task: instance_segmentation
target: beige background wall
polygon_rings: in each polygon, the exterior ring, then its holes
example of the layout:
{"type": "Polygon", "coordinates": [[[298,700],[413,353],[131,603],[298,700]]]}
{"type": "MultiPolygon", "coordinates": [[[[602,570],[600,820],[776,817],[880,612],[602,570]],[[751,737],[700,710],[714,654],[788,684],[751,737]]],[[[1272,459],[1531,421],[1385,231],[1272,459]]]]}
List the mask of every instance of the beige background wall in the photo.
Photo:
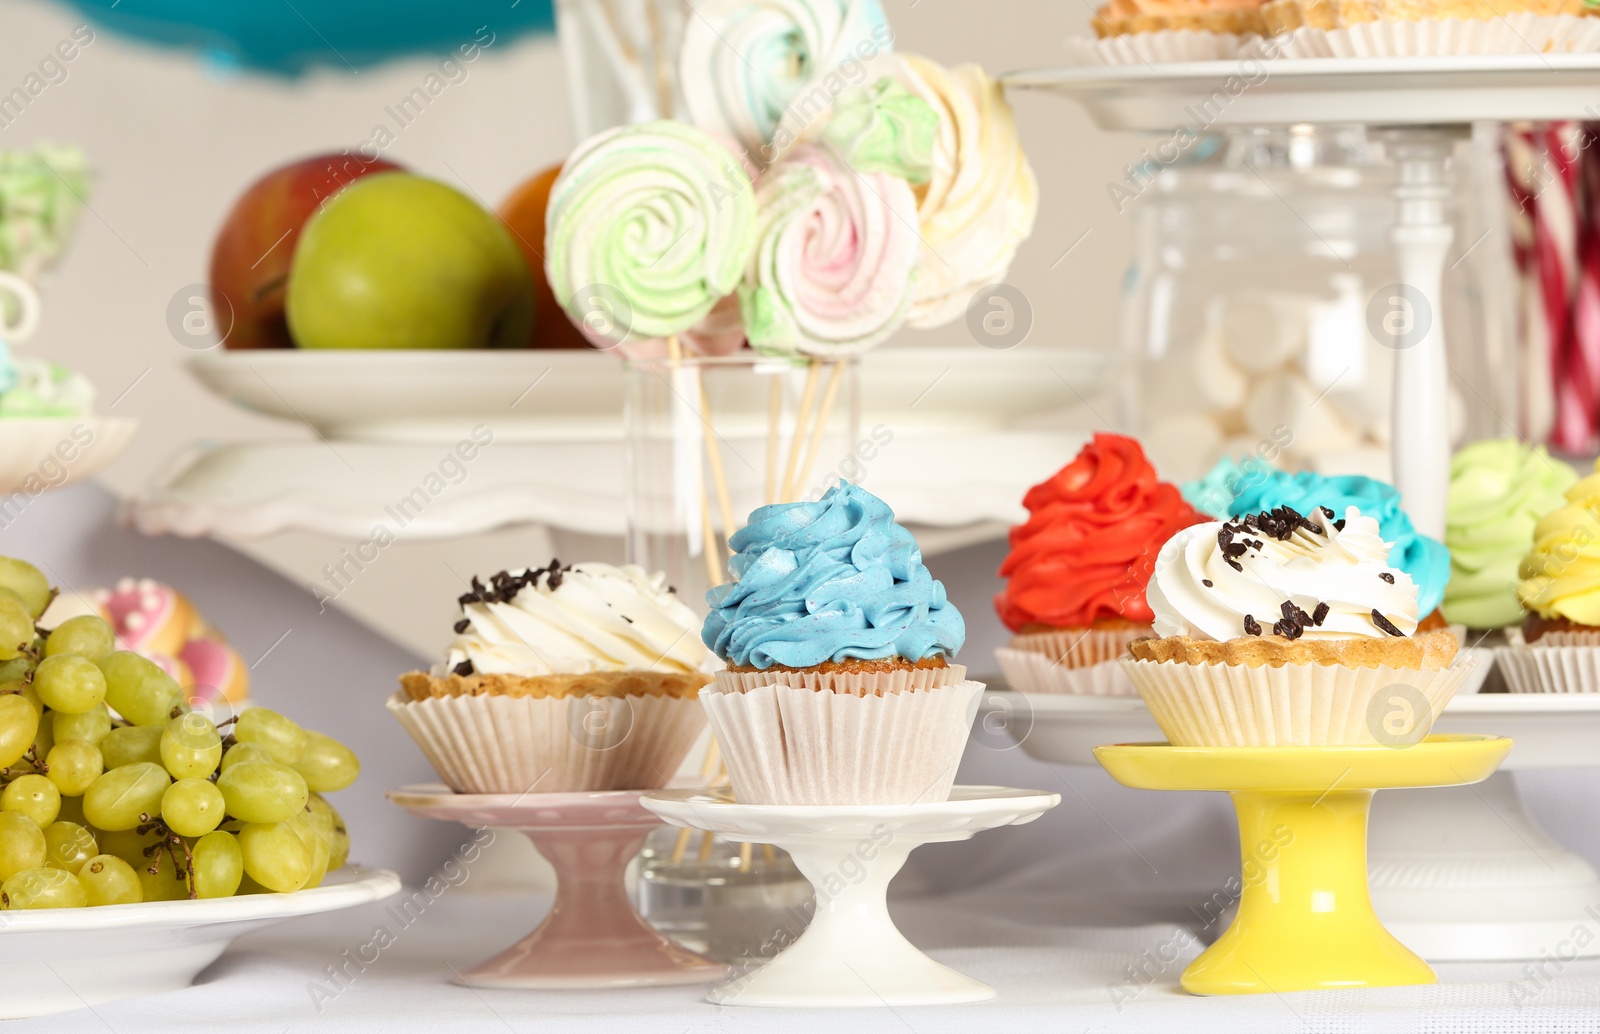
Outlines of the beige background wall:
{"type": "MultiPolygon", "coordinates": [[[[210,72],[191,55],[147,48],[100,31],[56,83],[0,134],[0,149],[50,139],[83,144],[97,173],[94,192],[71,252],[45,291],[46,323],[30,348],[86,372],[100,388],[101,406],[143,422],[133,447],[103,478],[120,494],[138,491],[192,438],[304,438],[307,429],[248,415],[205,393],[181,369],[188,352],[167,331],[166,308],[176,291],[203,280],[211,237],[235,195],[259,173],[300,155],[354,146],[370,135],[384,108],[419,84],[436,62],[415,60],[294,82],[210,72]]],[[[1139,151],[1136,139],[1101,133],[1071,104],[1034,95],[1013,97],[1020,129],[1042,185],[1038,229],[1019,255],[1010,278],[1035,305],[1036,327],[1027,345],[1113,346],[1118,287],[1127,257],[1128,221],[1111,206],[1105,187],[1139,151]]],[[[495,203],[521,178],[561,157],[571,145],[563,70],[555,41],[498,41],[396,141],[388,156],[495,203]]],[[[1085,32],[1089,6],[1030,0],[884,0],[901,48],[951,63],[977,61],[993,72],[1060,62],[1064,37],[1085,32]]],[[[442,560],[459,570],[488,571],[547,559],[549,546],[538,532],[491,533],[469,541],[398,546],[339,600],[357,616],[428,654],[446,639],[455,582],[442,560]]],[[[8,90],[80,23],[66,8],[28,0],[12,0],[0,23],[0,80],[8,90]]],[[[292,534],[238,545],[305,585],[342,544],[319,536],[292,534]]],[[[938,331],[904,333],[905,342],[975,348],[961,323],[938,331]]]]}

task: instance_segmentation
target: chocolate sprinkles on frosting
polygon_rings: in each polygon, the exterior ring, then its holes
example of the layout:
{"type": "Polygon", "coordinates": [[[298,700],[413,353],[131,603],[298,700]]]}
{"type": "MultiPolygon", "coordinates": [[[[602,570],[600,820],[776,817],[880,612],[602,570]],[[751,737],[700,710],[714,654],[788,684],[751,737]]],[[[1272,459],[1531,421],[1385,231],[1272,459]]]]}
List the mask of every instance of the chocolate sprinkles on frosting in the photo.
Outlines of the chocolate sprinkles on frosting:
{"type": "Polygon", "coordinates": [[[1371,612],[1372,620],[1377,627],[1392,637],[1406,637],[1404,633],[1385,617],[1378,609],[1374,608],[1371,612]]]}
{"type": "MultiPolygon", "coordinates": [[[[1303,530],[1324,536],[1327,530],[1290,507],[1282,506],[1270,511],[1245,515],[1237,522],[1223,522],[1217,533],[1218,549],[1224,561],[1237,572],[1244,570],[1238,560],[1251,549],[1260,550],[1264,541],[1248,537],[1251,532],[1285,542],[1298,531],[1303,530]]],[[[1290,599],[1281,604],[1281,618],[1273,623],[1271,630],[1273,634],[1292,640],[1300,638],[1308,628],[1322,626],[1332,609],[1326,601],[1319,601],[1310,615],[1290,599]]],[[[1405,637],[1404,633],[1374,608],[1371,615],[1375,625],[1390,636],[1405,637]]],[[[1257,636],[1263,634],[1262,626],[1253,615],[1246,614],[1242,623],[1246,635],[1257,636]]],[[[1346,522],[1344,518],[1334,519],[1334,510],[1320,505],[1317,509],[1339,532],[1344,530],[1346,522]]],[[[1378,576],[1390,584],[1395,584],[1394,574],[1384,571],[1378,576]]],[[[1208,589],[1214,586],[1209,578],[1201,581],[1208,589]]]]}
{"type": "MultiPolygon", "coordinates": [[[[471,591],[458,597],[458,602],[463,608],[472,603],[509,603],[523,589],[530,586],[537,587],[540,578],[544,576],[548,588],[553,591],[559,588],[563,581],[566,572],[571,570],[571,565],[562,565],[558,558],[553,558],[548,566],[526,570],[516,575],[504,570],[490,576],[490,585],[486,587],[476,575],[471,580],[471,591]]],[[[470,619],[464,618],[455,622],[454,631],[458,634],[464,634],[471,625],[470,619]]],[[[471,675],[470,662],[462,662],[470,669],[464,672],[457,670],[456,674],[471,675]]]]}

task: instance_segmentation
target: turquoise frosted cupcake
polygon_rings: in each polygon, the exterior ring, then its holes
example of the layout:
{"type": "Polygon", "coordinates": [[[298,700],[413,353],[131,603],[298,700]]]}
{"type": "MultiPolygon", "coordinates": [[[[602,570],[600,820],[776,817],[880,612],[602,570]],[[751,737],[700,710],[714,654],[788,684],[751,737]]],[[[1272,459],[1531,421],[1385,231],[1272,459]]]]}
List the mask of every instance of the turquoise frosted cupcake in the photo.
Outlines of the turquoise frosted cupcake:
{"type": "Polygon", "coordinates": [[[731,540],[733,582],[711,589],[702,639],[728,666],[700,696],[726,760],[735,795],[741,802],[779,804],[900,804],[947,799],[983,686],[968,680],[954,657],[965,639],[964,621],[921,561],[920,548],[884,502],[854,485],[832,488],[820,501],[761,507],[731,540]]]}

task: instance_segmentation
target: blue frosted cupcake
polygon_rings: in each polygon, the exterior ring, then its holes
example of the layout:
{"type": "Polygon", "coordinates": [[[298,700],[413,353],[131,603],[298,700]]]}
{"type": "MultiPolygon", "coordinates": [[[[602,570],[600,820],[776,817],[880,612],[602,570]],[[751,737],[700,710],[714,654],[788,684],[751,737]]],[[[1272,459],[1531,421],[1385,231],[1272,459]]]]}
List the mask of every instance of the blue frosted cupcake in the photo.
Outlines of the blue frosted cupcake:
{"type": "Polygon", "coordinates": [[[983,686],[968,680],[954,657],[965,638],[964,621],[922,563],[920,549],[886,504],[856,486],[845,484],[831,490],[819,501],[761,507],[731,540],[733,582],[710,589],[702,639],[728,666],[700,695],[727,762],[736,798],[744,802],[783,804],[897,804],[947,799],[983,686]]]}

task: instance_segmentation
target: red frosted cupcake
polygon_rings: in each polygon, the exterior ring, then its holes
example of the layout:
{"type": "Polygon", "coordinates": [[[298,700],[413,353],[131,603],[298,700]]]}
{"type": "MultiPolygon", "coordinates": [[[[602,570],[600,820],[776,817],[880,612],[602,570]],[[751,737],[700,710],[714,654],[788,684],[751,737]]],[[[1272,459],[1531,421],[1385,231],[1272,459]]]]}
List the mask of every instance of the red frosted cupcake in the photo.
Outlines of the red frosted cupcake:
{"type": "Polygon", "coordinates": [[[1127,437],[1098,433],[1071,463],[1023,497],[1030,519],[1010,531],[1011,552],[998,572],[1009,582],[995,600],[999,617],[1015,634],[1009,647],[996,653],[1012,687],[1025,692],[1134,693],[1115,661],[1125,654],[1129,641],[1154,635],[1146,590],[1160,549],[1175,532],[1207,519],[1184,501],[1178,486],[1160,480],[1137,442],[1127,437]]]}

